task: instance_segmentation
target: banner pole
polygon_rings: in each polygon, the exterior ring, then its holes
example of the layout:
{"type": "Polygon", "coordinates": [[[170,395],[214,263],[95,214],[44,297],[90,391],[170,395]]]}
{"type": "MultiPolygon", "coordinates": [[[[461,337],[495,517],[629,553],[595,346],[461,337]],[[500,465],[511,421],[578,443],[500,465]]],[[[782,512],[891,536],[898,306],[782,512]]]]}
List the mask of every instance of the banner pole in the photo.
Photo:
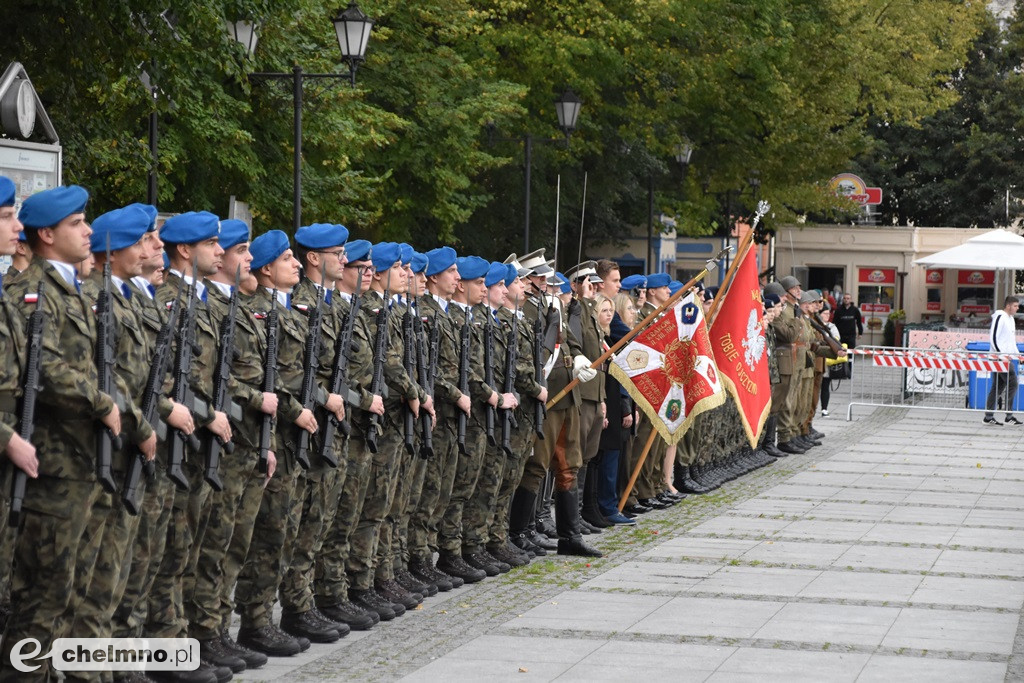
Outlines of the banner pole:
{"type": "Polygon", "coordinates": [[[723,298],[726,291],[732,285],[732,281],[739,266],[746,256],[750,249],[753,234],[754,230],[752,228],[744,237],[738,249],[738,253],[726,273],[721,286],[713,301],[710,309],[706,318],[707,327],[710,329],[719,310],[723,298]]]}
{"type": "MultiPolygon", "coordinates": [[[[706,262],[705,268],[692,278],[685,285],[645,318],[598,358],[591,363],[590,368],[596,369],[615,353],[630,341],[661,314],[692,289],[694,285],[705,277],[717,267],[716,261],[732,250],[732,247],[727,247],[712,259],[706,262]]],[[[579,383],[579,379],[573,379],[554,397],[547,402],[546,409],[550,409],[576,387],[579,383]]]]}
{"type": "Polygon", "coordinates": [[[644,463],[653,445],[655,439],[658,435],[657,430],[652,427],[650,435],[639,458],[621,498],[618,507],[621,514],[626,502],[630,495],[644,463]]]}

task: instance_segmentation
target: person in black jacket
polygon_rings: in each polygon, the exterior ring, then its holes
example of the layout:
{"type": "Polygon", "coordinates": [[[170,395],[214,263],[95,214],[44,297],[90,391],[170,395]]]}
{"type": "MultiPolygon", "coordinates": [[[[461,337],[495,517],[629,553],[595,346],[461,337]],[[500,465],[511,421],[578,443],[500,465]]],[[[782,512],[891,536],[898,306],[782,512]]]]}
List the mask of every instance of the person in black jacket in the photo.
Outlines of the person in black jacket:
{"type": "Polygon", "coordinates": [[[858,337],[863,334],[863,317],[858,307],[852,303],[852,297],[850,293],[843,293],[842,302],[836,309],[833,316],[833,322],[839,331],[841,342],[847,345],[849,349],[855,348],[858,337]]]}

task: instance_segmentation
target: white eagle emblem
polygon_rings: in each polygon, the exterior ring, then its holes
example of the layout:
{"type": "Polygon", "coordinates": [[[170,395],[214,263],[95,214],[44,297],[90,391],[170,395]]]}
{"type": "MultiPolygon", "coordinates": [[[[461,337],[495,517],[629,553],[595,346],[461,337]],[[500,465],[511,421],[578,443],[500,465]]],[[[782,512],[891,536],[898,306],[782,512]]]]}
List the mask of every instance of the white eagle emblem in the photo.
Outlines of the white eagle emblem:
{"type": "Polygon", "coordinates": [[[766,340],[762,333],[761,327],[758,322],[756,310],[751,310],[747,325],[747,334],[746,339],[741,343],[745,350],[745,360],[752,373],[756,364],[761,360],[766,348],[766,340]]]}

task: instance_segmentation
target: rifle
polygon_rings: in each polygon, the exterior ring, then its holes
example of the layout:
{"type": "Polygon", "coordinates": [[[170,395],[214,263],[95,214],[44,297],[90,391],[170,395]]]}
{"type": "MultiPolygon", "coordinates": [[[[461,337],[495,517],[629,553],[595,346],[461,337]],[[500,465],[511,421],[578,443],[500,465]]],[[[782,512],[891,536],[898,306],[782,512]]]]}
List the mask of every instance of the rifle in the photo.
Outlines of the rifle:
{"type": "Polygon", "coordinates": [[[844,349],[840,341],[835,339],[828,328],[821,320],[817,313],[813,313],[807,318],[813,329],[820,333],[823,339],[833,353],[839,356],[844,349]]]}
{"type": "MultiPolygon", "coordinates": [[[[374,343],[374,357],[370,392],[374,395],[381,395],[384,382],[383,373],[384,356],[386,351],[388,316],[388,306],[390,295],[390,286],[391,270],[389,269],[388,276],[384,291],[382,304],[376,315],[376,329],[374,343]]],[[[380,416],[375,413],[370,416],[370,424],[366,436],[367,448],[374,454],[378,452],[378,433],[380,429],[380,416]]]]}
{"type": "MultiPolygon", "coordinates": [[[[347,369],[353,345],[352,341],[355,322],[361,305],[361,286],[364,267],[358,267],[359,274],[355,292],[352,296],[349,311],[344,320],[341,333],[336,344],[329,386],[331,392],[343,396],[347,395],[347,369]]],[[[329,412],[320,432],[320,457],[333,467],[337,467],[338,464],[331,450],[335,432],[340,430],[346,437],[351,433],[351,427],[347,417],[344,421],[338,421],[333,413],[329,412]]]]}
{"type": "MultiPolygon", "coordinates": [[[[116,397],[116,391],[113,373],[116,336],[116,324],[113,314],[113,302],[111,290],[110,238],[107,234],[106,259],[103,266],[103,288],[97,298],[96,308],[97,324],[97,339],[95,349],[95,360],[98,376],[97,388],[101,392],[116,397]]],[[[112,493],[117,490],[111,471],[112,452],[122,447],[121,438],[101,423],[97,426],[96,437],[96,477],[105,491],[112,493]]]]}
{"type": "MultiPolygon", "coordinates": [[[[412,294],[412,278],[410,278],[407,299],[407,306],[402,318],[403,350],[403,364],[406,372],[411,379],[417,377],[416,369],[417,359],[416,341],[411,298],[412,294]]],[[[404,446],[410,455],[415,453],[415,422],[416,418],[407,403],[404,409],[404,446]]]]}
{"type": "MultiPolygon", "coordinates": [[[[504,393],[512,393],[516,395],[517,401],[519,397],[514,388],[516,376],[516,364],[518,357],[517,339],[518,331],[518,304],[512,317],[511,328],[507,334],[507,342],[504,372],[504,393]]],[[[510,442],[512,428],[517,426],[512,409],[503,409],[502,418],[502,448],[508,457],[513,454],[510,442]]]]}
{"type": "MultiPolygon", "coordinates": [[[[19,436],[30,442],[34,429],[34,419],[36,400],[41,387],[40,380],[42,340],[44,320],[44,284],[41,280],[38,285],[36,307],[28,318],[27,331],[27,348],[25,372],[22,383],[22,397],[19,419],[19,436]]],[[[19,468],[14,468],[11,491],[9,526],[16,528],[20,526],[22,518],[22,505],[26,490],[27,474],[19,468]]]]}
{"type": "MultiPolygon", "coordinates": [[[[266,316],[266,344],[267,348],[264,366],[264,376],[262,389],[264,393],[276,393],[279,322],[279,314],[277,310],[277,288],[271,292],[271,307],[266,316]]],[[[261,420],[260,435],[259,460],[258,466],[260,473],[267,474],[269,466],[269,455],[274,424],[274,415],[264,413],[261,420]]]]}
{"type": "MultiPolygon", "coordinates": [[[[173,370],[174,381],[172,397],[175,402],[190,407],[194,404],[193,392],[189,382],[189,377],[193,355],[196,351],[195,336],[196,313],[195,308],[197,281],[195,274],[195,264],[193,264],[192,282],[187,289],[187,304],[178,324],[177,345],[173,370]]],[[[189,490],[189,482],[182,469],[186,440],[195,449],[202,447],[195,434],[187,435],[179,429],[174,429],[170,434],[167,469],[167,476],[181,491],[189,490]]]]}
{"type": "MultiPolygon", "coordinates": [[[[424,319],[420,318],[417,311],[414,323],[417,345],[417,352],[419,372],[419,381],[427,395],[433,399],[440,342],[440,330],[436,318],[430,331],[428,343],[430,349],[429,356],[423,347],[425,339],[423,331],[423,325],[424,319]]],[[[423,412],[420,416],[421,437],[420,458],[430,458],[434,456],[432,437],[432,426],[429,414],[423,412]]]]}
{"type": "MultiPolygon", "coordinates": [[[[317,302],[315,308],[309,312],[302,385],[299,396],[299,402],[305,409],[314,410],[318,393],[317,388],[317,376],[320,365],[319,357],[322,333],[323,305],[326,295],[326,288],[321,286],[317,293],[317,302]]],[[[299,435],[299,441],[296,457],[297,462],[304,470],[308,470],[311,466],[308,454],[310,439],[310,432],[301,428],[299,435]]],[[[321,273],[321,283],[323,283],[325,263],[321,273]]]]}
{"type": "MultiPolygon", "coordinates": [[[[232,363],[236,354],[234,343],[240,281],[240,265],[236,270],[235,286],[232,290],[228,310],[221,322],[217,362],[214,374],[213,405],[215,411],[225,412],[230,399],[227,394],[227,387],[231,373],[232,363]]],[[[219,467],[222,448],[228,454],[233,453],[234,447],[231,441],[222,441],[219,436],[214,435],[207,444],[204,478],[215,491],[223,491],[223,484],[219,476],[219,467]]]]}
{"type": "MultiPolygon", "coordinates": [[[[494,386],[493,364],[494,360],[493,339],[493,313],[488,302],[484,302],[486,311],[484,329],[484,382],[490,387],[494,386]]],[[[492,446],[497,445],[495,434],[496,408],[488,404],[485,411],[485,429],[488,444],[492,446]]]]}
{"type": "MultiPolygon", "coordinates": [[[[156,338],[154,353],[141,404],[141,411],[144,418],[155,429],[158,423],[157,406],[167,368],[167,361],[170,354],[172,336],[176,325],[181,303],[181,290],[172,305],[167,321],[163,324],[156,338]]],[[[131,460],[122,489],[121,498],[128,514],[137,515],[142,507],[139,497],[139,484],[147,464],[144,454],[135,447],[134,456],[131,460]]]]}
{"type": "MultiPolygon", "coordinates": [[[[464,395],[469,396],[469,370],[470,338],[470,310],[467,306],[465,310],[465,321],[460,330],[459,386],[460,392],[464,395]]],[[[467,455],[466,442],[467,414],[460,410],[458,414],[457,429],[457,442],[461,455],[467,455]]]]}
{"type": "MultiPolygon", "coordinates": [[[[542,355],[544,338],[544,332],[541,320],[541,314],[543,306],[543,296],[540,296],[537,306],[537,317],[534,322],[533,348],[534,380],[539,386],[546,386],[546,380],[544,376],[542,355]]],[[[541,440],[545,439],[543,425],[546,414],[546,407],[543,401],[536,400],[534,409],[535,434],[541,440]]]]}

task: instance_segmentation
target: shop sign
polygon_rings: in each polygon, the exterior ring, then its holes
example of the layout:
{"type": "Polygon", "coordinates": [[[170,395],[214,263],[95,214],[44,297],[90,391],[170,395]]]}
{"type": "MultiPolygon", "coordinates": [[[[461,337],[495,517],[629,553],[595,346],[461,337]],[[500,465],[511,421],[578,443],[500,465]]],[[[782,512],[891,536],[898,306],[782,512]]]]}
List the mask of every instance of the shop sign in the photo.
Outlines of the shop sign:
{"type": "Polygon", "coordinates": [[[991,312],[991,307],[986,305],[960,305],[959,311],[966,314],[975,313],[987,314],[991,312]]]}
{"type": "Polygon", "coordinates": [[[944,270],[930,270],[932,269],[926,271],[926,285],[934,285],[943,284],[944,280],[944,270]]]}
{"type": "Polygon", "coordinates": [[[829,186],[836,195],[846,197],[860,205],[878,205],[882,203],[882,189],[877,187],[867,187],[863,179],[852,173],[841,173],[830,179],[829,186]]]}
{"type": "Polygon", "coordinates": [[[891,305],[882,303],[866,303],[861,305],[861,310],[866,313],[877,313],[888,314],[891,310],[891,305]]]}
{"type": "Polygon", "coordinates": [[[880,285],[895,284],[896,280],[896,273],[895,269],[887,268],[859,268],[858,273],[859,282],[863,283],[880,285]]]}
{"type": "Polygon", "coordinates": [[[993,286],[995,279],[995,271],[991,270],[958,270],[958,284],[972,286],[993,286]]]}
{"type": "Polygon", "coordinates": [[[932,312],[936,312],[941,311],[941,302],[932,302],[930,301],[926,303],[926,310],[932,312]]]}

